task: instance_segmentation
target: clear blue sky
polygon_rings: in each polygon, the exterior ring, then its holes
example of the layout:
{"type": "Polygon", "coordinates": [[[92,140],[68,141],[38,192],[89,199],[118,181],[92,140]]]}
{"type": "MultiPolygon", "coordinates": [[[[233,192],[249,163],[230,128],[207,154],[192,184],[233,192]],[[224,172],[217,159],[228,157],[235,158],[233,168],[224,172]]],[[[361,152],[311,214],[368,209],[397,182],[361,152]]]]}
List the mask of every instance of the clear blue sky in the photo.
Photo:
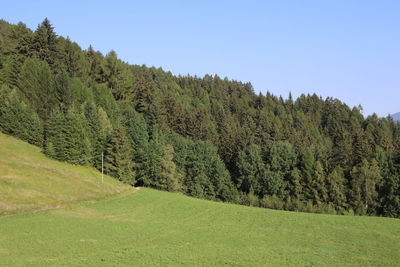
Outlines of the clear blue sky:
{"type": "Polygon", "coordinates": [[[269,92],[286,97],[290,90],[295,98],[302,93],[316,93],[324,97],[331,96],[338,98],[352,106],[362,104],[365,116],[374,112],[381,116],[400,111],[400,1],[375,0],[317,1],[203,1],[62,1],[15,1],[5,1],[1,4],[0,17],[12,23],[22,21],[33,30],[47,16],[53,24],[57,34],[69,37],[86,49],[91,43],[94,48],[104,53],[114,48],[121,59],[130,63],[161,67],[176,74],[189,74],[202,76],[207,73],[253,83],[256,92],[269,92]]]}

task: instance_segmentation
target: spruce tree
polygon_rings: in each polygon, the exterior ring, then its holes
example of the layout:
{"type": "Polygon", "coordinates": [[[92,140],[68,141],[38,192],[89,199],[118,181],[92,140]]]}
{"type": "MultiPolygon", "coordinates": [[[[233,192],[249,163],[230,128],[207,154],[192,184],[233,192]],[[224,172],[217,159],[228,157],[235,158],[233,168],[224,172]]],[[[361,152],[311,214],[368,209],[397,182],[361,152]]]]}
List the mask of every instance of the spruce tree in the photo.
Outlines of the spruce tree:
{"type": "Polygon", "coordinates": [[[340,167],[336,167],[328,176],[327,179],[327,187],[329,198],[329,202],[334,205],[337,209],[339,209],[343,210],[347,208],[346,190],[345,185],[345,180],[343,171],[340,167]]]}
{"type": "Polygon", "coordinates": [[[119,125],[114,129],[112,134],[107,143],[106,150],[104,154],[104,171],[108,174],[122,181],[131,185],[135,185],[136,182],[133,163],[132,158],[132,150],[131,145],[123,127],[119,125]]]}
{"type": "Polygon", "coordinates": [[[84,108],[84,113],[86,122],[88,127],[88,132],[87,130],[89,140],[91,145],[91,155],[93,159],[92,162],[97,169],[101,169],[101,155],[105,148],[106,143],[107,139],[107,129],[102,127],[99,114],[97,108],[93,102],[88,102],[90,103],[85,103],[84,108]]]}
{"type": "Polygon", "coordinates": [[[57,36],[54,31],[54,28],[46,17],[41,24],[37,28],[35,32],[32,45],[32,49],[34,52],[35,56],[41,60],[46,61],[49,65],[53,65],[56,61],[58,56],[57,55],[57,36]]]}
{"type": "Polygon", "coordinates": [[[79,113],[74,110],[70,110],[65,114],[60,111],[53,112],[47,124],[46,131],[46,143],[45,152],[49,156],[53,157],[59,160],[68,162],[74,164],[89,164],[92,160],[92,150],[87,122],[86,123],[84,115],[79,113]]]}
{"type": "Polygon", "coordinates": [[[370,213],[374,214],[377,202],[377,195],[378,197],[377,187],[381,180],[381,175],[379,167],[376,161],[372,159],[371,163],[364,159],[360,165],[353,168],[351,175],[352,175],[352,194],[353,205],[356,211],[360,214],[370,213]]]}
{"type": "Polygon", "coordinates": [[[168,144],[164,147],[164,154],[162,158],[160,163],[161,163],[162,174],[165,180],[164,184],[164,188],[169,191],[179,191],[181,188],[181,178],[180,174],[176,171],[176,166],[173,160],[174,154],[174,149],[172,145],[168,144]]]}
{"type": "Polygon", "coordinates": [[[34,58],[28,58],[24,63],[21,69],[18,81],[18,87],[27,102],[30,103],[32,108],[37,112],[41,119],[47,120],[51,113],[56,103],[55,92],[54,79],[50,69],[47,63],[34,58]]]}
{"type": "Polygon", "coordinates": [[[21,98],[19,93],[16,89],[12,89],[5,85],[0,85],[0,131],[15,136],[32,144],[40,146],[43,144],[43,126],[41,121],[35,112],[28,106],[24,102],[21,98]]]}
{"type": "MultiPolygon", "coordinates": [[[[236,164],[237,172],[238,174],[236,182],[237,185],[240,190],[247,193],[251,192],[260,195],[263,190],[261,187],[262,183],[265,179],[264,177],[266,174],[265,166],[262,159],[261,150],[259,146],[255,145],[251,145],[239,153],[236,164]]],[[[268,185],[264,182],[264,186],[268,186],[268,185]]],[[[263,189],[269,191],[269,188],[263,189]]]]}
{"type": "Polygon", "coordinates": [[[17,85],[18,75],[21,67],[21,63],[19,63],[15,57],[16,56],[10,55],[12,56],[8,56],[4,64],[3,68],[0,69],[0,81],[7,85],[11,87],[16,87],[17,85]]]}

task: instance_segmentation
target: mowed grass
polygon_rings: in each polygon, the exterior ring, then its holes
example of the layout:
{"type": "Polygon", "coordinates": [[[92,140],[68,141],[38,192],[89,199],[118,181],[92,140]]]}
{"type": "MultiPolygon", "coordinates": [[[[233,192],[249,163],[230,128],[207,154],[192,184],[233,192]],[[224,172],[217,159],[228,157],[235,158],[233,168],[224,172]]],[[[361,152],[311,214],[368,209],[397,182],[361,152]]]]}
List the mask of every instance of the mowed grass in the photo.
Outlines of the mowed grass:
{"type": "Polygon", "coordinates": [[[45,211],[0,217],[0,265],[9,266],[257,266],[400,266],[400,221],[395,219],[372,217],[357,217],[300,213],[270,210],[208,201],[191,198],[181,195],[142,188],[136,192],[118,198],[45,211]]]}
{"type": "Polygon", "coordinates": [[[92,168],[81,166],[75,166],[49,159],[41,153],[40,148],[1,133],[0,134],[0,215],[33,210],[50,208],[78,201],[100,199],[130,190],[130,187],[123,185],[110,177],[104,176],[105,183],[101,185],[101,174],[96,170],[92,168]]]}

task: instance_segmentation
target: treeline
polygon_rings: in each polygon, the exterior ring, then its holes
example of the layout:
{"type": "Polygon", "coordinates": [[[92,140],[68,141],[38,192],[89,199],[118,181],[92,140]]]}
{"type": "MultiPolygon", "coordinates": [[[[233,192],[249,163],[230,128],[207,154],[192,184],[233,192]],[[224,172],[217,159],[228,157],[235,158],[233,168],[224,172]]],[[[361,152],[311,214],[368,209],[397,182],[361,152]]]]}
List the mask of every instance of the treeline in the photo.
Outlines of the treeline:
{"type": "Polygon", "coordinates": [[[379,118],[375,115],[364,118],[359,107],[351,108],[334,98],[323,99],[315,95],[303,95],[294,101],[290,94],[287,99],[269,94],[255,94],[251,84],[208,75],[203,77],[177,76],[159,69],[127,64],[119,59],[114,51],[104,55],[90,47],[84,50],[67,38],[57,36],[50,22],[46,18],[33,32],[23,24],[13,25],[0,20],[0,131],[42,147],[47,156],[70,163],[90,165],[101,169],[101,154],[104,153],[105,172],[126,183],[182,193],[196,197],[271,208],[315,212],[400,217],[400,126],[388,118],[379,118]]]}

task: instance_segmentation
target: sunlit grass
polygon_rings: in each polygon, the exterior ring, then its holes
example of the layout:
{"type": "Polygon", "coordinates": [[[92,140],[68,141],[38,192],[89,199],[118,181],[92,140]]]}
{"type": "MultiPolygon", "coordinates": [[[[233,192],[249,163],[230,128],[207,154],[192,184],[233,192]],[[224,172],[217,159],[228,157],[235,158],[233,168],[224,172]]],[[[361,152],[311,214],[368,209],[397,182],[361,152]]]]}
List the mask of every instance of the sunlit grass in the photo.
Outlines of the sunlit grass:
{"type": "Polygon", "coordinates": [[[55,207],[69,203],[84,200],[90,200],[99,199],[126,191],[131,189],[127,186],[123,185],[110,177],[104,175],[105,183],[101,185],[101,177],[99,172],[92,168],[81,166],[75,166],[49,159],[41,153],[40,148],[26,143],[15,138],[0,133],[0,215],[8,214],[17,212],[34,210],[55,207]]]}
{"type": "Polygon", "coordinates": [[[400,262],[400,221],[396,219],[369,217],[357,217],[300,213],[254,208],[195,199],[180,195],[141,188],[135,193],[119,198],[29,214],[13,215],[0,218],[0,257],[4,266],[170,266],[183,265],[194,266],[198,265],[211,266],[280,266],[284,265],[299,266],[398,266],[400,262]]]}

